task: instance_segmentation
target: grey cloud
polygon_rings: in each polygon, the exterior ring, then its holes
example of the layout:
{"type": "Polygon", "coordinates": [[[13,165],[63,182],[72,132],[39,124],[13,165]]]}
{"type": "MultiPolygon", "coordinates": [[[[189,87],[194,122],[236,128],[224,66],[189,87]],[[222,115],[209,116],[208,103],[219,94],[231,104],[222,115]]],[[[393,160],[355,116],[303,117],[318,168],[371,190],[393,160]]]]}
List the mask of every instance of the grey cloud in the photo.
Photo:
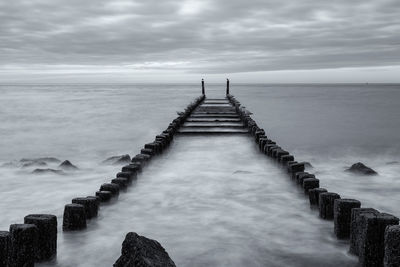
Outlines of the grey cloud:
{"type": "Polygon", "coordinates": [[[179,68],[179,64],[168,64],[172,62],[185,62],[181,68],[192,73],[215,73],[297,69],[311,69],[400,65],[400,59],[400,5],[397,0],[363,1],[330,1],[306,0],[300,1],[278,0],[213,0],[186,1],[170,0],[123,1],[87,0],[48,0],[14,1],[0,0],[0,67],[32,67],[57,65],[102,66],[128,66],[161,68],[164,61],[166,69],[179,68]]]}

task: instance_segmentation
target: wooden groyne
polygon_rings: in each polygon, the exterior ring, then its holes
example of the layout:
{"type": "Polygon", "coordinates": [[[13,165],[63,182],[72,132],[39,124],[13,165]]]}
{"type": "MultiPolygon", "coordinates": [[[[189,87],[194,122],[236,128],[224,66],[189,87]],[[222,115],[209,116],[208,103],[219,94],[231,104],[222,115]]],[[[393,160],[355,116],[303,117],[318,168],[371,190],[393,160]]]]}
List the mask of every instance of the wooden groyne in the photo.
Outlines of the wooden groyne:
{"type": "MultiPolygon", "coordinates": [[[[191,103],[151,142],[145,144],[138,154],[132,158],[130,164],[124,166],[108,183],[102,184],[93,196],[85,196],[72,199],[70,203],[65,205],[63,217],[62,228],[65,232],[82,230],[87,228],[87,221],[96,219],[104,203],[117,199],[118,194],[123,193],[149,164],[153,158],[162,154],[169,146],[173,140],[175,135],[237,135],[249,135],[257,144],[261,152],[260,156],[268,157],[286,172],[288,177],[304,192],[304,196],[309,199],[310,213],[317,212],[320,218],[332,222],[332,232],[339,240],[348,240],[349,252],[359,257],[360,266],[400,266],[400,232],[399,219],[391,214],[382,213],[370,207],[363,207],[361,202],[356,199],[342,199],[339,193],[330,191],[322,186],[322,182],[313,174],[305,171],[305,162],[297,161],[294,155],[269,138],[264,129],[260,127],[250,114],[230,92],[230,83],[227,79],[225,98],[206,98],[204,79],[201,83],[202,94],[191,103]]],[[[0,231],[0,267],[34,266],[35,262],[49,261],[57,255],[57,216],[45,214],[30,214],[25,217],[21,224],[11,224],[9,231],[0,231]]]]}

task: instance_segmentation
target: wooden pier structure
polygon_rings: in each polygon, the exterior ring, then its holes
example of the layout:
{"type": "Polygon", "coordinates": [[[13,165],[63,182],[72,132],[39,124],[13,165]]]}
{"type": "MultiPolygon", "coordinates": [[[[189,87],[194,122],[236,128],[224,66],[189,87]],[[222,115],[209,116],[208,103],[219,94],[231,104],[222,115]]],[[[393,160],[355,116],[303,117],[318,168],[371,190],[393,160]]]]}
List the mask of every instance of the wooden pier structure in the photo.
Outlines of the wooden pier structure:
{"type": "MultiPolygon", "coordinates": [[[[340,195],[320,186],[321,181],[313,174],[305,171],[305,162],[297,161],[294,156],[268,137],[264,129],[260,127],[250,114],[230,92],[229,79],[227,81],[225,98],[206,98],[204,79],[201,84],[202,94],[191,103],[168,126],[163,132],[156,136],[152,142],[145,144],[138,154],[132,158],[131,163],[123,167],[109,183],[102,184],[93,196],[74,198],[70,203],[65,205],[63,220],[63,231],[78,231],[87,228],[86,220],[97,218],[100,206],[119,194],[120,189],[130,186],[132,181],[138,178],[138,174],[149,165],[151,159],[158,156],[167,149],[173,140],[175,135],[220,135],[231,134],[249,135],[258,145],[261,152],[259,156],[266,156],[287,172],[289,178],[304,192],[304,196],[309,199],[310,213],[317,212],[321,219],[332,221],[332,232],[338,239],[347,240],[350,253],[359,256],[360,266],[391,267],[400,266],[400,232],[399,219],[392,215],[380,212],[370,207],[362,207],[362,203],[355,199],[342,199],[340,195]]],[[[57,225],[56,216],[43,214],[30,214],[19,224],[12,224],[9,231],[0,231],[0,266],[10,267],[27,266],[33,266],[34,262],[50,260],[57,255],[57,225]]]]}

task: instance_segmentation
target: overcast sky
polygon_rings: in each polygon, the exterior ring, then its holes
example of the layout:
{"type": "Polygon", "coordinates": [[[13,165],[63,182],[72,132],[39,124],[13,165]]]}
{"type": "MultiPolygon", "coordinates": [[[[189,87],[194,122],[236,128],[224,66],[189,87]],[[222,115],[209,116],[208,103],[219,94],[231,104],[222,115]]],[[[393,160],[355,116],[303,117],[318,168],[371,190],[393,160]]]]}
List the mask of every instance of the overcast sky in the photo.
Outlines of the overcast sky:
{"type": "Polygon", "coordinates": [[[400,0],[341,0],[337,1],[303,0],[135,0],[0,0],[0,82],[49,81],[105,81],[114,82],[171,81],[191,81],[203,77],[216,81],[228,76],[243,82],[400,82],[400,0]]]}

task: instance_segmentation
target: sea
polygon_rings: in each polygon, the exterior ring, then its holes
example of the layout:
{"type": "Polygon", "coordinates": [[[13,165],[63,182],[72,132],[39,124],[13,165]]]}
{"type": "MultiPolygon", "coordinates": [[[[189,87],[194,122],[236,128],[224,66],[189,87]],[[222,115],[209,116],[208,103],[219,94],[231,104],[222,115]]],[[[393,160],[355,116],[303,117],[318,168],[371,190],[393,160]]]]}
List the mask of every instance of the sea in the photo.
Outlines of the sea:
{"type": "MultiPolygon", "coordinates": [[[[357,258],[348,253],[348,241],[335,239],[332,222],[319,219],[316,210],[311,210],[304,194],[288,177],[285,171],[260,152],[251,136],[177,136],[167,151],[153,160],[139,176],[133,186],[121,193],[117,199],[101,207],[98,217],[89,221],[86,231],[62,232],[62,218],[64,205],[70,203],[72,198],[93,195],[103,183],[111,181],[122,165],[109,165],[102,162],[110,156],[127,154],[133,156],[139,153],[144,144],[150,142],[192,101],[202,93],[199,84],[1,84],[0,92],[0,230],[8,230],[10,224],[23,223],[24,216],[34,213],[48,213],[58,216],[58,253],[54,260],[36,266],[111,266],[120,257],[122,240],[129,231],[159,241],[178,266],[357,266],[357,258]],[[68,160],[80,169],[61,173],[33,174],[35,168],[59,169],[58,163],[48,163],[44,166],[26,166],[20,159],[31,159],[52,156],[62,161],[68,160]]],[[[346,198],[360,199],[363,206],[400,216],[398,193],[400,189],[400,84],[237,84],[231,83],[230,91],[249,111],[268,137],[295,156],[296,160],[310,162],[308,170],[320,179],[321,186],[346,198]],[[377,171],[377,176],[363,176],[346,172],[347,168],[358,161],[377,171]]],[[[225,97],[225,84],[206,84],[206,95],[210,98],[225,97]]]]}

